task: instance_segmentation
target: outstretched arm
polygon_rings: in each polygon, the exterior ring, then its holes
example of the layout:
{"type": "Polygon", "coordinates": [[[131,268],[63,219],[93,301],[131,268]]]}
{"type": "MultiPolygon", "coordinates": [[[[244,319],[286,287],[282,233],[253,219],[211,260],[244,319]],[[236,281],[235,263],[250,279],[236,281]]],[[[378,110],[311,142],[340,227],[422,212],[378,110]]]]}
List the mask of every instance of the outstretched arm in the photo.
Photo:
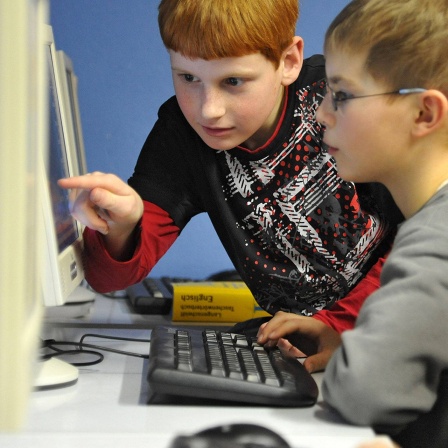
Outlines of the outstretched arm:
{"type": "Polygon", "coordinates": [[[269,346],[273,346],[277,345],[283,353],[298,357],[309,355],[304,362],[305,368],[310,372],[314,372],[324,370],[331,356],[341,343],[341,338],[338,332],[322,322],[313,318],[280,311],[276,313],[272,319],[260,327],[257,338],[258,343],[269,346]],[[314,345],[314,348],[309,349],[310,345],[314,345]]]}
{"type": "Polygon", "coordinates": [[[143,214],[143,202],[137,192],[115,175],[98,172],[85,175],[58,180],[60,186],[67,189],[71,189],[70,197],[71,201],[71,211],[74,217],[87,227],[97,231],[104,235],[104,244],[110,255],[117,260],[125,260],[131,256],[135,247],[135,242],[133,237],[134,231],[143,214]]]}

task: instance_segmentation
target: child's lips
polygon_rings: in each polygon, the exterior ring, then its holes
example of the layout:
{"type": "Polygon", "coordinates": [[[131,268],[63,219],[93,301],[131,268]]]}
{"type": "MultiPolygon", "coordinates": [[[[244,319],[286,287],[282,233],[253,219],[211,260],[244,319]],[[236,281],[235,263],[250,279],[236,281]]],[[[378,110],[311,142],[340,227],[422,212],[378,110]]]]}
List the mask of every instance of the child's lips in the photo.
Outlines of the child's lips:
{"type": "Polygon", "coordinates": [[[211,136],[217,137],[227,135],[230,131],[231,133],[232,128],[211,127],[203,126],[202,127],[205,132],[206,133],[211,136]]]}
{"type": "Polygon", "coordinates": [[[334,153],[338,152],[338,148],[337,148],[334,146],[333,146],[324,139],[323,144],[324,142],[325,150],[326,152],[330,154],[334,154],[334,153]]]}
{"type": "Polygon", "coordinates": [[[328,145],[327,147],[328,149],[328,153],[331,155],[333,155],[338,152],[338,148],[328,145]]]}

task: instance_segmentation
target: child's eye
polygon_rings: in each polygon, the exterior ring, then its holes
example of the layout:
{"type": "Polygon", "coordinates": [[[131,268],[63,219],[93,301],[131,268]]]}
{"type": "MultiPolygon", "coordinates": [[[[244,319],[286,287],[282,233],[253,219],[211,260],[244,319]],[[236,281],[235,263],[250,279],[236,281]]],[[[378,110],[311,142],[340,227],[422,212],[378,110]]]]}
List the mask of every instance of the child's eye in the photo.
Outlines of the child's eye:
{"type": "Polygon", "coordinates": [[[338,103],[342,103],[352,98],[352,95],[342,91],[331,91],[332,96],[334,101],[338,103]]]}
{"type": "Polygon", "coordinates": [[[185,82],[190,83],[197,82],[198,80],[198,78],[190,74],[181,74],[180,76],[185,82]]]}
{"type": "Polygon", "coordinates": [[[235,77],[231,77],[226,79],[226,84],[236,87],[241,85],[243,83],[242,79],[235,77]]]}

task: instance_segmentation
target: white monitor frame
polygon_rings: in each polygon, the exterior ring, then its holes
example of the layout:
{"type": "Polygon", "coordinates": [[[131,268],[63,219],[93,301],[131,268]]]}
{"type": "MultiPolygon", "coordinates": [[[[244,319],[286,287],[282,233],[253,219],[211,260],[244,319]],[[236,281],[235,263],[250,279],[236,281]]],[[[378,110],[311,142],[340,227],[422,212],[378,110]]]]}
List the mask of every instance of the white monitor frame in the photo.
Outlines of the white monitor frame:
{"type": "MultiPolygon", "coordinates": [[[[49,164],[47,160],[42,160],[41,167],[41,173],[44,185],[44,191],[41,204],[46,237],[45,266],[43,290],[43,302],[46,307],[63,305],[70,301],[70,296],[84,279],[84,273],[82,261],[82,227],[79,222],[71,218],[71,224],[76,234],[76,239],[67,247],[60,252],[54,223],[53,210],[51,198],[51,188],[49,184],[49,164]]],[[[77,164],[74,151],[69,149],[74,146],[73,139],[73,122],[69,110],[69,106],[65,105],[69,98],[67,87],[65,72],[62,68],[55,44],[51,25],[46,26],[46,52],[50,59],[49,85],[52,85],[56,98],[55,105],[60,118],[60,139],[63,155],[67,160],[64,176],[74,176],[77,164]]],[[[56,186],[52,186],[65,194],[69,194],[56,186]]]]}
{"type": "Polygon", "coordinates": [[[81,175],[87,173],[87,166],[84,143],[78,96],[78,78],[74,70],[73,62],[64,51],[58,49],[57,53],[62,73],[65,73],[66,92],[68,96],[64,102],[67,108],[65,112],[67,118],[73,124],[69,127],[72,135],[70,135],[70,146],[69,150],[73,152],[72,156],[72,160],[78,162],[72,167],[73,175],[81,175]]]}

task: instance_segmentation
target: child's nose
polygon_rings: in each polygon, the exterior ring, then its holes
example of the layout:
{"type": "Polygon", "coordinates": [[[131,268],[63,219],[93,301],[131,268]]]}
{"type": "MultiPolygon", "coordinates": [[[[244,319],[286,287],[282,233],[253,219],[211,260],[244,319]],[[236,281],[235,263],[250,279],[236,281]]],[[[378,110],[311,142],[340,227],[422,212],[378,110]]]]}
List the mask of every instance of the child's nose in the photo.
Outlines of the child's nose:
{"type": "Polygon", "coordinates": [[[226,110],[225,105],[225,101],[222,94],[216,89],[213,89],[204,89],[203,93],[202,104],[202,114],[205,119],[215,119],[220,117],[224,115],[226,110]]]}
{"type": "Polygon", "coordinates": [[[321,124],[327,128],[330,124],[331,126],[333,110],[332,107],[329,93],[327,93],[324,98],[322,102],[318,108],[316,112],[316,120],[321,124]]]}

